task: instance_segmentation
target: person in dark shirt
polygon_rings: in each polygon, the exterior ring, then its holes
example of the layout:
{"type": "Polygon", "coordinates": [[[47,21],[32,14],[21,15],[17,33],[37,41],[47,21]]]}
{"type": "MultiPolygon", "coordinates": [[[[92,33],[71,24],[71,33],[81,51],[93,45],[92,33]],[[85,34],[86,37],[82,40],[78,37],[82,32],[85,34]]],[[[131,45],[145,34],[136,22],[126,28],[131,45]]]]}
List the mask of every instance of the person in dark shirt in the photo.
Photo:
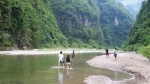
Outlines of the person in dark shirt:
{"type": "Polygon", "coordinates": [[[70,69],[71,61],[72,61],[70,57],[70,55],[67,55],[66,59],[67,69],[70,69]]]}
{"type": "Polygon", "coordinates": [[[74,49],[72,55],[72,60],[74,60],[75,54],[74,49]]]}

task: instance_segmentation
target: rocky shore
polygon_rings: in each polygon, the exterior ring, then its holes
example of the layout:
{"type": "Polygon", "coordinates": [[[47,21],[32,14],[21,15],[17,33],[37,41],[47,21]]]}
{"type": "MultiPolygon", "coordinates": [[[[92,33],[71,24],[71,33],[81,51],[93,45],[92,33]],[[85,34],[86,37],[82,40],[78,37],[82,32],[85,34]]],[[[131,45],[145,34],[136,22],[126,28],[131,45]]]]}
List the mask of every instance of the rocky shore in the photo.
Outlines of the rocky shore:
{"type": "Polygon", "coordinates": [[[150,63],[148,59],[139,54],[133,53],[119,53],[117,57],[117,59],[116,61],[114,57],[112,53],[109,58],[106,58],[105,55],[101,56],[98,56],[92,59],[87,61],[88,64],[94,67],[103,68],[104,68],[116,71],[125,72],[133,75],[134,76],[130,79],[127,79],[118,81],[114,81],[107,77],[103,76],[99,75],[101,76],[95,76],[95,75],[87,77],[84,82],[87,84],[150,84],[150,63]]]}

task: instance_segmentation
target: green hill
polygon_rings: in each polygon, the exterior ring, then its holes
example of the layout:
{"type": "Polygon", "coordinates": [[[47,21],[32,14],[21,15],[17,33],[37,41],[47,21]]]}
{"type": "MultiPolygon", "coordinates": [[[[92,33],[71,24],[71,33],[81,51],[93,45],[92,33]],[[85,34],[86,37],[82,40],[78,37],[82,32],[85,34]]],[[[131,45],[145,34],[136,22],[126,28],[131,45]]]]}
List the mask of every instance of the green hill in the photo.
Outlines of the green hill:
{"type": "Polygon", "coordinates": [[[119,46],[119,47],[125,42],[127,37],[129,34],[131,27],[132,27],[133,19],[131,15],[127,10],[125,10],[122,4],[118,3],[113,0],[99,0],[100,5],[99,6],[101,15],[100,19],[100,23],[102,28],[105,39],[105,44],[106,42],[107,46],[111,46],[114,47],[119,46]]]}
{"type": "Polygon", "coordinates": [[[149,53],[150,49],[150,45],[149,47],[150,43],[150,0],[146,0],[144,1],[143,1],[141,10],[140,11],[138,15],[137,16],[136,21],[133,26],[128,39],[126,43],[126,46],[125,47],[131,50],[142,50],[143,53],[150,56],[150,51],[149,53]]]}
{"type": "Polygon", "coordinates": [[[115,0],[0,0],[0,50],[22,49],[43,48],[56,48],[60,47],[71,48],[104,48],[105,46],[112,47],[116,47],[117,45],[119,48],[126,39],[130,30],[132,23],[132,18],[128,12],[124,9],[122,4],[116,3],[115,0]]]}
{"type": "Polygon", "coordinates": [[[0,0],[0,48],[3,49],[19,48],[20,49],[32,48],[49,47],[53,47],[60,44],[64,45],[64,42],[63,42],[65,38],[59,29],[57,22],[49,5],[50,5],[50,2],[47,0],[6,0],[0,0]]]}
{"type": "Polygon", "coordinates": [[[100,12],[98,7],[96,3],[97,3],[96,1],[92,0],[51,0],[52,6],[51,4],[52,10],[53,10],[58,22],[60,29],[65,36],[68,37],[68,41],[69,45],[67,46],[72,47],[88,47],[99,48],[104,45],[104,39],[102,31],[100,25],[99,21],[100,17],[100,12]]]}
{"type": "Polygon", "coordinates": [[[126,39],[128,35],[133,22],[133,19],[131,15],[126,9],[124,9],[123,5],[114,1],[115,0],[60,0],[62,1],[56,0],[51,0],[52,5],[51,6],[54,13],[55,14],[61,30],[66,37],[72,38],[74,39],[69,39],[69,41],[73,40],[71,46],[75,45],[78,40],[80,40],[85,43],[88,44],[95,46],[95,45],[92,44],[96,44],[97,48],[100,45],[112,47],[121,46],[122,44],[126,39]],[[116,20],[117,22],[114,21],[116,20]],[[96,35],[96,39],[95,37],[96,35]],[[104,39],[104,43],[103,41],[104,39]]]}

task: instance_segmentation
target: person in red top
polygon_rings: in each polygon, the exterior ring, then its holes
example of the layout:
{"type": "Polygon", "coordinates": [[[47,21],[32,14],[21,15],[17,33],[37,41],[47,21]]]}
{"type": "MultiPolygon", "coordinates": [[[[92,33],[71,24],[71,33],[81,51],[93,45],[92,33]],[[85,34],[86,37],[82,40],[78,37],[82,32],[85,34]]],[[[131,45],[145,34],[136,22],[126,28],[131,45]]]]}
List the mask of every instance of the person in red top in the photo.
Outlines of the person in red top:
{"type": "Polygon", "coordinates": [[[106,58],[109,58],[109,51],[106,47],[106,58]]]}

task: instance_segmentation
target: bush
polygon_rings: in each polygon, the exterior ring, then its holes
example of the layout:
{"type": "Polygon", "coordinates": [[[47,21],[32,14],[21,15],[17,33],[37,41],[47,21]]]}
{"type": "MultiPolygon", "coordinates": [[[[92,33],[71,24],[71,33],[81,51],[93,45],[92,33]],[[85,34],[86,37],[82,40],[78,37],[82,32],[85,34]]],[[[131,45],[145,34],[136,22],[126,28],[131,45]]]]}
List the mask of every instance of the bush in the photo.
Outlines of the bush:
{"type": "Polygon", "coordinates": [[[150,58],[150,45],[146,46],[146,47],[142,49],[142,54],[148,58],[150,58]]]}

